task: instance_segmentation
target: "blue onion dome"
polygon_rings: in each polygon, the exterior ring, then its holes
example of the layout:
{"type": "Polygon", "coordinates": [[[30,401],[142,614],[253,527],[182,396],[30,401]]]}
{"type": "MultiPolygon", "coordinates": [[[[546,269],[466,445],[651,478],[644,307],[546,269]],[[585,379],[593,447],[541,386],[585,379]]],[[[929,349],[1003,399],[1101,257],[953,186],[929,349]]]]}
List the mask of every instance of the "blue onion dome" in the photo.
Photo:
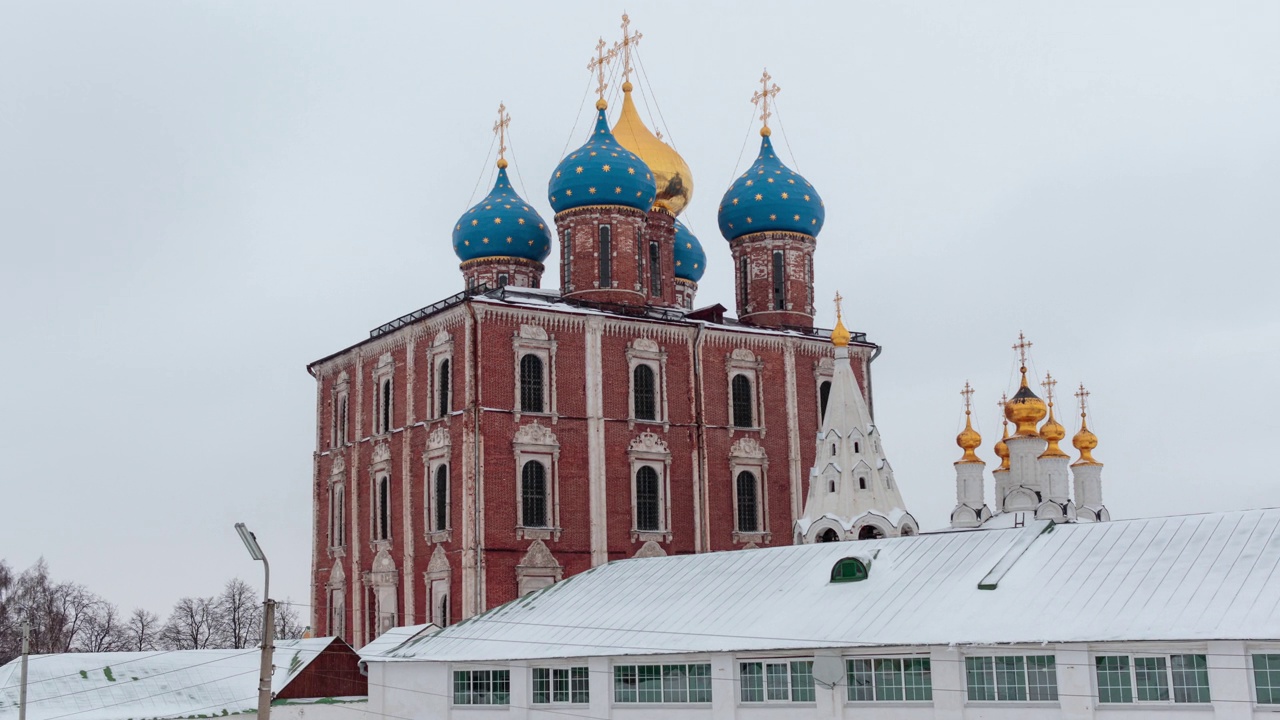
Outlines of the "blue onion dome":
{"type": "Polygon", "coordinates": [[[702,278],[706,268],[706,255],[700,242],[684,224],[677,219],[675,223],[674,268],[675,277],[697,283],[702,278]]]}
{"type": "Polygon", "coordinates": [[[549,199],[553,209],[557,213],[574,208],[595,205],[619,205],[647,211],[652,207],[656,196],[656,185],[650,169],[638,156],[620,145],[608,127],[603,102],[598,104],[598,115],[592,135],[588,142],[565,158],[556,169],[549,183],[549,199]]]}
{"type": "Polygon", "coordinates": [[[453,245],[456,255],[464,262],[480,258],[513,257],[541,262],[547,258],[550,252],[552,237],[544,221],[532,207],[512,189],[507,173],[505,160],[499,160],[497,179],[490,193],[457,221],[453,235],[453,245]]]}
{"type": "Polygon", "coordinates": [[[723,197],[718,212],[718,222],[721,233],[729,241],[745,235],[763,232],[792,232],[816,237],[824,224],[825,210],[820,196],[807,180],[783,164],[777,157],[766,127],[761,130],[762,138],[760,154],[748,171],[735,180],[723,197]]]}

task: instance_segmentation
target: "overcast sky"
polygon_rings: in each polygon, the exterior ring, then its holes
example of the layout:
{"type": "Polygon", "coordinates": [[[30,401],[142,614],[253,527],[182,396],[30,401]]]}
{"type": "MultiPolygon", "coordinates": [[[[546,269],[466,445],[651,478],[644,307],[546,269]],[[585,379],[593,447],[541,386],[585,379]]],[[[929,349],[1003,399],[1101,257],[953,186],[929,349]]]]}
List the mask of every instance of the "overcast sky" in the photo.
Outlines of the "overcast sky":
{"type": "MultiPolygon", "coordinates": [[[[305,601],[309,579],[315,387],[304,365],[365,338],[370,328],[462,289],[449,232],[492,166],[490,129],[499,100],[511,110],[516,187],[550,220],[545,181],[565,150],[586,138],[588,60],[598,34],[617,39],[620,3],[159,2],[5,3],[0,30],[0,243],[0,556],[22,569],[43,555],[59,578],[78,580],[122,606],[167,611],[178,596],[214,593],[228,577],[261,578],[231,528],[240,519],[255,529],[273,563],[275,596],[305,601]]],[[[774,143],[825,197],[828,217],[817,250],[817,297],[844,293],[849,324],[885,348],[873,367],[877,421],[908,506],[926,529],[945,525],[953,505],[962,384],[971,380],[985,460],[999,428],[997,398],[1016,381],[1012,344],[1021,330],[1033,341],[1034,372],[1060,377],[1061,415],[1070,436],[1078,426],[1068,387],[1089,385],[1107,503],[1116,518],[1280,505],[1275,465],[1280,348],[1276,271],[1280,260],[1280,2],[976,2],[972,3],[631,2],[629,9],[661,126],[692,167],[696,195],[684,217],[710,255],[698,302],[733,305],[729,250],[715,228],[718,198],[758,145],[749,98],[765,65],[782,88],[774,143]]],[[[834,312],[824,300],[818,321],[829,328],[834,312]]],[[[554,252],[544,277],[558,277],[554,252]]]]}

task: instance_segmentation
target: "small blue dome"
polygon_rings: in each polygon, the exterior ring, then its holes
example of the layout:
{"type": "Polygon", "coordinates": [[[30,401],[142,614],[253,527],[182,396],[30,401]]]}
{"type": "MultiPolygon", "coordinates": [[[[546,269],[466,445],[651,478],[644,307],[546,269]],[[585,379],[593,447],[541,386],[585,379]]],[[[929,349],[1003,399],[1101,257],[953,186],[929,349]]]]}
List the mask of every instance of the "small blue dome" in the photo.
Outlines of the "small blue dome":
{"type": "Polygon", "coordinates": [[[489,194],[459,219],[453,233],[453,245],[456,255],[463,261],[492,257],[514,257],[541,262],[549,256],[552,237],[545,223],[535,210],[512,189],[505,167],[500,166],[495,184],[489,194]]]}
{"type": "Polygon", "coordinates": [[[677,219],[675,223],[674,268],[675,277],[695,282],[699,281],[705,272],[706,266],[706,254],[700,242],[686,226],[677,219]]]}
{"type": "Polygon", "coordinates": [[[650,169],[639,157],[619,144],[609,129],[604,110],[600,109],[590,141],[565,158],[556,169],[549,183],[549,199],[555,213],[574,208],[593,205],[620,205],[647,211],[651,208],[656,196],[656,185],[650,169]]]}
{"type": "Polygon", "coordinates": [[[723,197],[718,213],[718,222],[721,233],[729,241],[755,232],[784,231],[816,236],[824,225],[825,211],[821,198],[809,182],[786,166],[777,158],[768,135],[762,137],[760,154],[749,170],[733,182],[723,197]]]}

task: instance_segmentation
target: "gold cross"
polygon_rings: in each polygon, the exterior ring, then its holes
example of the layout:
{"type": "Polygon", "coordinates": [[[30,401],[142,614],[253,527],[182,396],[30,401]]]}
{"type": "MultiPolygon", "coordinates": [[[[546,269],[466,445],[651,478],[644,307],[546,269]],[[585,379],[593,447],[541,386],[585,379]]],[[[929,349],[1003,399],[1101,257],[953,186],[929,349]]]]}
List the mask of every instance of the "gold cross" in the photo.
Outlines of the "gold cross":
{"type": "Polygon", "coordinates": [[[1007,392],[1005,392],[997,403],[1001,410],[1002,417],[1004,417],[1003,421],[1006,427],[1008,423],[1008,419],[1004,415],[1004,410],[1007,404],[1008,400],[1007,392]]]}
{"type": "Polygon", "coordinates": [[[628,36],[629,16],[624,12],[621,25],[622,31],[622,40],[613,46],[613,53],[622,55],[623,63],[623,73],[624,85],[630,84],[629,77],[633,69],[631,62],[631,53],[632,47],[636,46],[643,36],[639,31],[628,36]]]}
{"type": "Polygon", "coordinates": [[[970,415],[971,409],[971,396],[973,395],[974,391],[969,382],[967,380],[965,386],[960,394],[964,397],[965,411],[966,416],[970,415]]]}
{"type": "Polygon", "coordinates": [[[1058,383],[1058,381],[1052,378],[1050,373],[1046,372],[1045,380],[1040,384],[1045,389],[1047,398],[1046,399],[1048,405],[1053,406],[1053,399],[1054,389],[1058,383]]]}
{"type": "Polygon", "coordinates": [[[505,134],[511,120],[510,116],[506,111],[505,104],[501,103],[498,110],[498,118],[493,127],[493,132],[499,135],[499,165],[505,168],[505,152],[507,148],[505,144],[505,134]]]}
{"type": "Polygon", "coordinates": [[[837,291],[834,301],[836,306],[837,316],[838,321],[842,320],[842,303],[843,297],[837,291]]]}
{"type": "Polygon", "coordinates": [[[1027,351],[1034,344],[1026,340],[1024,335],[1021,331],[1019,334],[1019,342],[1011,347],[1019,352],[1020,359],[1020,363],[1025,371],[1027,351]]]}
{"type": "Polygon", "coordinates": [[[604,102],[604,93],[608,86],[605,80],[605,67],[615,58],[617,53],[616,49],[610,49],[606,52],[606,44],[602,37],[600,38],[596,47],[596,56],[588,64],[588,69],[596,72],[598,81],[597,91],[599,100],[598,105],[604,102]]]}
{"type": "Polygon", "coordinates": [[[780,92],[780,88],[777,84],[769,85],[773,77],[768,73],[766,68],[761,78],[761,90],[755,92],[750,102],[761,107],[762,132],[768,129],[768,120],[772,114],[769,109],[769,101],[780,92]]]}
{"type": "Polygon", "coordinates": [[[1074,395],[1079,400],[1081,415],[1083,419],[1086,415],[1086,405],[1090,392],[1086,390],[1085,386],[1081,383],[1078,390],[1074,395]]]}

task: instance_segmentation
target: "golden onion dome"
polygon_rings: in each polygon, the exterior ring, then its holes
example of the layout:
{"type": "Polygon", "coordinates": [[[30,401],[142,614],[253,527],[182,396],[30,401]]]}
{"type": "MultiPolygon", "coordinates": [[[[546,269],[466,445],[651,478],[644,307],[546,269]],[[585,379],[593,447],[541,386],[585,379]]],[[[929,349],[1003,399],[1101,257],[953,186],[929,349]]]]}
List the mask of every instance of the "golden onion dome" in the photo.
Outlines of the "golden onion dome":
{"type": "Polygon", "coordinates": [[[995,454],[1001,459],[1001,465],[993,472],[1010,471],[1010,453],[1006,442],[1009,437],[1007,420],[1004,424],[1003,438],[995,444],[994,449],[995,454]]]}
{"type": "Polygon", "coordinates": [[[1052,402],[1048,407],[1049,411],[1048,419],[1040,429],[1039,436],[1049,444],[1039,457],[1067,457],[1066,453],[1061,450],[1058,444],[1065,436],[1065,428],[1054,418],[1052,402]]]}
{"type": "Polygon", "coordinates": [[[1081,428],[1075,435],[1072,440],[1072,444],[1080,453],[1080,458],[1076,465],[1102,465],[1092,455],[1092,451],[1097,448],[1098,441],[1097,437],[1093,432],[1088,429],[1084,413],[1082,413],[1081,420],[1081,428]]]}
{"type": "Polygon", "coordinates": [[[624,93],[622,110],[611,132],[620,144],[640,157],[652,172],[657,186],[657,194],[653,204],[677,216],[690,202],[693,192],[693,183],[690,169],[682,157],[672,148],[653,134],[643,123],[632,99],[632,84],[625,81],[622,88],[624,93]]]}
{"type": "Polygon", "coordinates": [[[964,450],[963,457],[956,463],[982,463],[983,461],[976,455],[975,451],[981,444],[981,436],[977,431],[972,428],[969,412],[966,410],[966,426],[956,438],[956,442],[959,447],[964,450]]]}
{"type": "Polygon", "coordinates": [[[1047,404],[1032,392],[1028,385],[1026,375],[1026,369],[1024,365],[1021,369],[1021,386],[1015,395],[1009,399],[1004,409],[1006,419],[1015,424],[1015,437],[1038,437],[1037,427],[1040,421],[1044,419],[1048,413],[1047,404]]]}
{"type": "Polygon", "coordinates": [[[851,339],[851,334],[843,324],[842,319],[838,316],[836,325],[832,332],[831,337],[833,345],[837,347],[847,347],[851,339]]]}

